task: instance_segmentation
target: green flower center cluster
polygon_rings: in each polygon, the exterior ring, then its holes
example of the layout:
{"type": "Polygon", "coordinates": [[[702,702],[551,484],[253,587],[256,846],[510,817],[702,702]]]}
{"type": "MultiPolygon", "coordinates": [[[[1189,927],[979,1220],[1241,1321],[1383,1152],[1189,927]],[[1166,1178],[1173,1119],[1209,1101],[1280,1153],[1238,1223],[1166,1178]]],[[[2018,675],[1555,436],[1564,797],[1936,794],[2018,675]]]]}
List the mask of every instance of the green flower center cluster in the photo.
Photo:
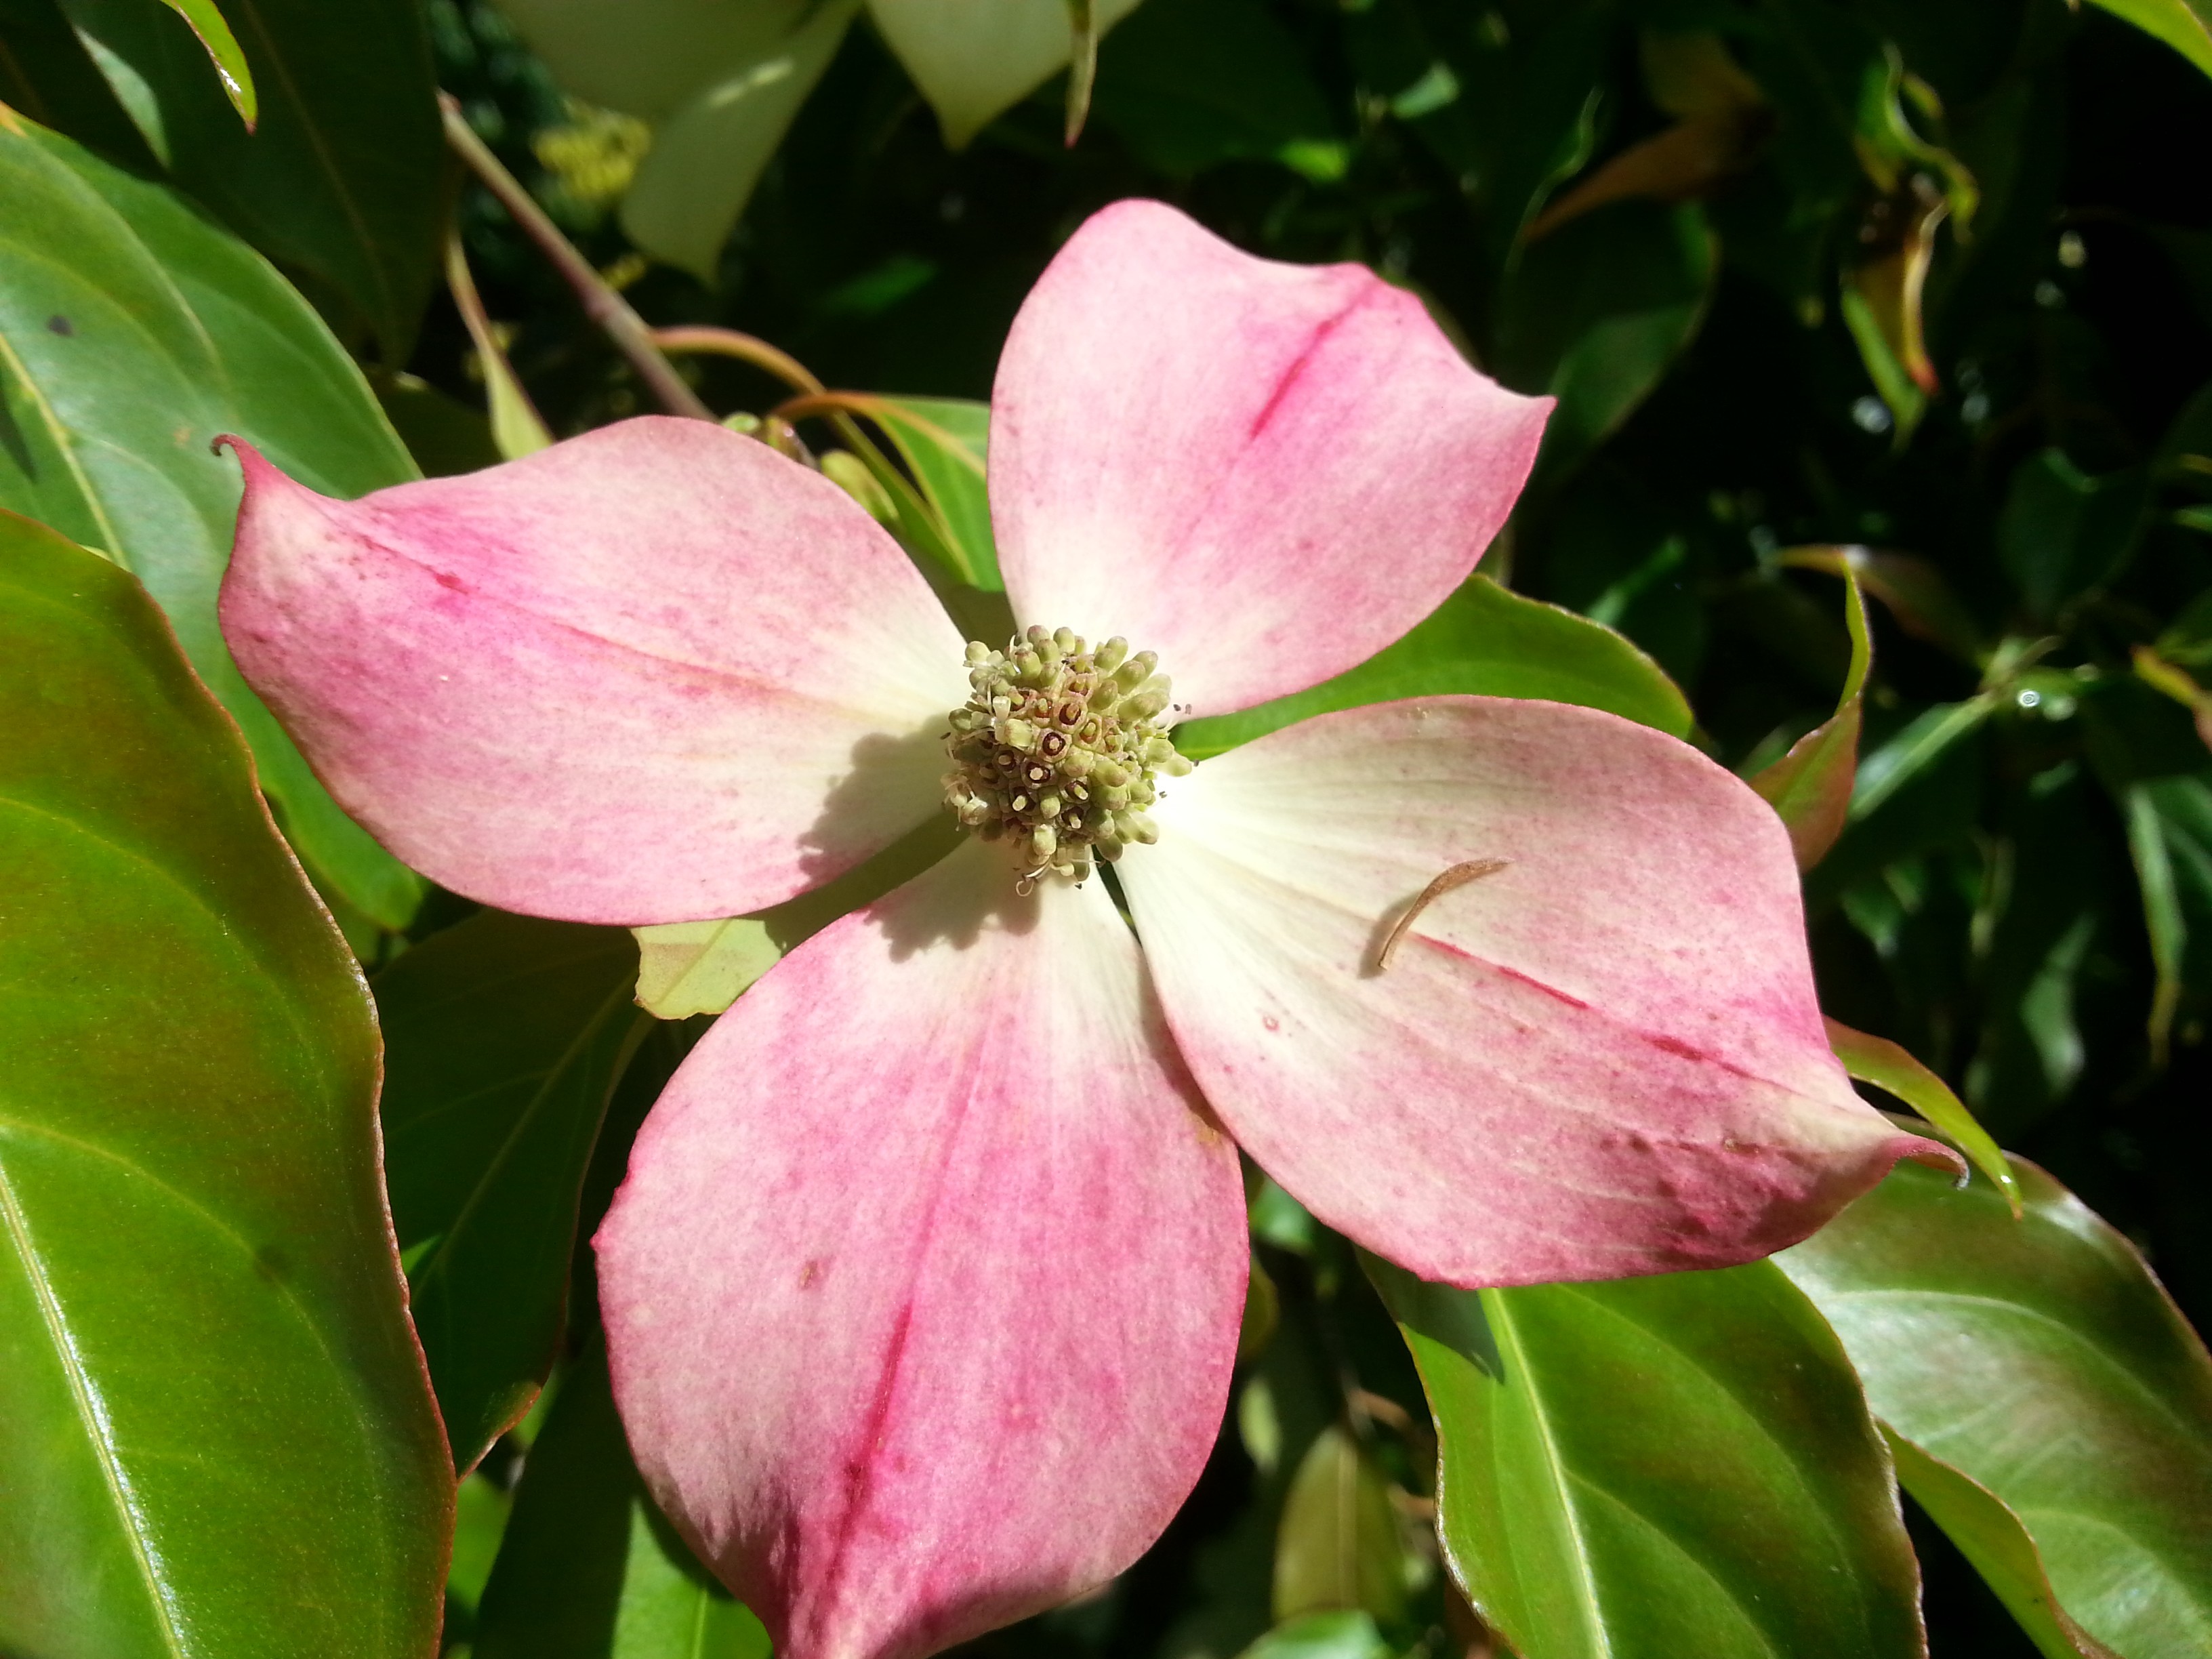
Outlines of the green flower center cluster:
{"type": "Polygon", "coordinates": [[[1157,800],[1156,776],[1188,775],[1193,765],[1177,752],[1159,716],[1170,708],[1170,688],[1151,651],[1130,654],[1127,641],[1117,636],[1092,649],[1072,630],[1032,626],[1000,652],[972,641],[966,653],[973,692],[967,704],[951,712],[945,743],[954,767],[945,777],[945,799],[962,823],[988,841],[1009,841],[1023,868],[1021,890],[1048,873],[1079,883],[1091,873],[1094,859],[1114,861],[1127,845],[1154,842],[1158,831],[1146,811],[1157,800]]]}

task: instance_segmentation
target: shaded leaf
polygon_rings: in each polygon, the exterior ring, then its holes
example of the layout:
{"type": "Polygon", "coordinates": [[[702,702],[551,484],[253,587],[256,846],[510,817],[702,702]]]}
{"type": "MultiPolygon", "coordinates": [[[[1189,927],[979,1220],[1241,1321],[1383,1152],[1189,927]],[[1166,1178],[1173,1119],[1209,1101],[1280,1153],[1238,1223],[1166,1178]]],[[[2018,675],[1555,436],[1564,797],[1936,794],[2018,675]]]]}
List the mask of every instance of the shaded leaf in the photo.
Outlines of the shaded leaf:
{"type": "Polygon", "coordinates": [[[2031,610],[2038,617],[2051,617],[2065,600],[2112,579],[2131,558],[2144,525],[2149,495],[2149,473],[2141,467],[2094,478],[2082,472],[2058,449],[2046,449],[2016,468],[1996,528],[1999,552],[2031,610]]]}
{"type": "Polygon", "coordinates": [[[643,1019],[630,1002],[637,956],[628,933],[486,911],[413,947],[376,979],[375,990],[387,1051],[383,1119],[392,1216],[411,1282],[413,1310],[459,1468],[468,1469],[526,1409],[551,1366],[562,1328],[581,1186],[607,1102],[643,1019]]]}
{"type": "Polygon", "coordinates": [[[906,397],[870,398],[866,413],[890,435],[939,521],[955,574],[966,585],[994,592],[1001,588],[985,478],[989,404],[969,400],[906,397]]]}
{"type": "Polygon", "coordinates": [[[1528,248],[1509,276],[1498,306],[1492,373],[1514,389],[1559,399],[1547,429],[1538,468],[1545,479],[1559,478],[1621,425],[1656,386],[1701,325],[1718,265],[1717,245],[1699,209],[1631,200],[1575,220],[1528,248]]]}
{"type": "Polygon", "coordinates": [[[1261,0],[1153,0],[1103,43],[1092,115],[1149,167],[1182,179],[1228,158],[1273,159],[1319,180],[1341,176],[1350,160],[1331,103],[1316,82],[1293,35],[1261,0]]]}
{"type": "Polygon", "coordinates": [[[768,1659],[769,1642],[759,1622],[702,1567],[653,1504],[633,1464],[610,1393],[603,1349],[596,1343],[562,1376],[554,1405],[528,1456],[500,1555],[479,1607],[474,1659],[768,1659]]]}
{"type": "Polygon", "coordinates": [[[2157,984],[2150,1025],[2153,1050],[2162,1061],[2173,1018],[2185,992],[2212,989],[2212,781],[2203,776],[2177,776],[2136,782],[2126,786],[2122,799],[2130,850],[2135,863],[2157,984]]]}
{"type": "Polygon", "coordinates": [[[1273,1581],[1272,1608],[1278,1623],[1315,1612],[1358,1610],[1386,1623],[1403,1614],[1408,1597],[1406,1563],[1386,1480],[1348,1431],[1334,1424],[1322,1432],[1307,1449],[1291,1482],[1279,1522],[1273,1581]]]}
{"type": "Polygon", "coordinates": [[[1517,595],[1478,573],[1406,636],[1365,663],[1316,687],[1232,714],[1189,719],[1176,728],[1176,742],[1186,756],[1201,759],[1316,714],[1419,696],[1463,694],[1536,698],[1597,708],[1680,737],[1690,732],[1693,719],[1682,693],[1651,659],[1614,630],[1558,607],[1517,595]]]}
{"type": "Polygon", "coordinates": [[[467,261],[459,233],[456,228],[446,239],[445,269],[448,288],[471,340],[486,391],[489,433],[498,459],[514,460],[550,447],[555,440],[510,365],[495,329],[484,307],[467,261]]]}
{"type": "Polygon", "coordinates": [[[1957,744],[1980,729],[1996,704],[1986,695],[1959,703],[1937,705],[1923,711],[1863,759],[1859,764],[1848,817],[1854,821],[1871,816],[1903,787],[1934,767],[1957,744]]]}
{"type": "Polygon", "coordinates": [[[662,119],[619,210],[623,228],[640,246],[710,283],[715,280],[720,250],[804,101],[828,67],[859,7],[859,0],[830,0],[830,3],[805,8],[787,32],[726,66],[721,75],[662,119]]]}
{"type": "Polygon", "coordinates": [[[1427,1284],[1369,1257],[1369,1269],[1413,1352],[1439,1435],[1438,1529],[1447,1556],[1474,1607],[1523,1659],[1637,1659],[1694,1653],[1705,1658],[1923,1656],[1917,1568],[1904,1532],[1887,1458],[1841,1346],[1810,1304],[1769,1263],[1624,1281],[1468,1292],[1427,1284]]]}
{"type": "Polygon", "coordinates": [[[0,113],[0,190],[9,205],[0,239],[0,505],[40,519],[136,573],[164,609],[198,672],[242,726],[288,836],[317,878],[385,927],[404,927],[419,904],[423,885],[340,811],[231,662],[216,626],[216,594],[226,562],[241,486],[235,464],[210,452],[211,440],[226,431],[245,436],[292,476],[329,495],[348,498],[412,477],[415,470],[357,371],[305,303],[258,257],[167,191],[128,176],[65,140],[0,113]]]}
{"type": "MultiPolygon", "coordinates": [[[[994,118],[1069,64],[1078,39],[1067,0],[871,0],[871,18],[939,117],[947,148],[961,149],[994,118]]],[[[1088,0],[1086,21],[1095,40],[1134,9],[1138,0],[1088,0]]]]}
{"type": "Polygon", "coordinates": [[[106,155],[142,171],[155,171],[161,165],[55,0],[0,0],[0,102],[33,121],[70,135],[106,155]]]}
{"type": "Polygon", "coordinates": [[[2129,1243],[2035,1165],[2013,1158],[2027,1212],[2014,1222],[1994,1189],[1979,1184],[1957,1192],[1936,1172],[1903,1166],[1812,1238],[1776,1259],[1819,1305],[1849,1350],[1877,1417],[1897,1437],[1984,1489],[2027,1527],[2066,1615],[2128,1659],[2180,1659],[2212,1647],[2212,1529],[2207,1529],[2204,1494],[2212,1491],[2212,1361],[2129,1243]]]}
{"type": "MultiPolygon", "coordinates": [[[[405,362],[435,281],[438,240],[446,205],[446,161],[425,23],[414,0],[353,0],[337,9],[320,0],[221,0],[259,78],[259,120],[247,131],[208,73],[205,52],[178,15],[134,0],[61,0],[82,34],[98,42],[117,91],[177,184],[272,259],[313,281],[319,296],[367,322],[392,365],[405,362]]],[[[184,0],[196,11],[214,9],[205,0],[184,0]]]]}
{"type": "Polygon", "coordinates": [[[1243,1650],[1238,1659],[1387,1659],[1392,1650],[1381,1636],[1371,1614],[1360,1611],[1309,1613],[1286,1621],[1271,1630],[1243,1650]]]}
{"type": "Polygon", "coordinates": [[[0,872],[8,916],[0,937],[0,1050],[9,1056],[0,1134],[0,1650],[50,1659],[225,1659],[241,1653],[343,1654],[416,1659],[434,1644],[453,1486],[385,1217],[376,1130],[377,1039],[368,1000],[340,939],[271,828],[235,727],[194,678],[161,615],[131,576],[34,524],[0,514],[0,872]]]}

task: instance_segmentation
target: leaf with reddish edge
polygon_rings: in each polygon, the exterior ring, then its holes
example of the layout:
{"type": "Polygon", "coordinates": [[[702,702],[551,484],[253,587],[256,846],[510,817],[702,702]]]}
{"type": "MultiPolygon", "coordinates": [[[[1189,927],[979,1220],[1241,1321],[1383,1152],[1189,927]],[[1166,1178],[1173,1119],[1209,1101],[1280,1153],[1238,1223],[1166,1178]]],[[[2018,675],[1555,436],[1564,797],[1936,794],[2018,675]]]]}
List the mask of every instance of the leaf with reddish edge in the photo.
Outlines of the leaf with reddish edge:
{"type": "MultiPolygon", "coordinates": [[[[1777,1263],[1812,1297],[1844,1341],[1876,1416],[1892,1433],[1988,1492],[2027,1528],[2065,1616],[2127,1659],[2194,1659],[2212,1646],[2212,1529],[2206,1526],[2205,1493],[2212,1491],[2212,1358],[2131,1245],[2039,1168],[2013,1158],[2025,1213],[2015,1220],[1989,1184],[1954,1191],[1934,1172],[1903,1168],[1777,1263]]],[[[1948,1527],[1940,1491],[1929,1510],[1948,1527]]]]}
{"type": "MultiPolygon", "coordinates": [[[[240,432],[315,489],[355,495],[412,477],[415,469],[354,366],[306,301],[250,249],[176,194],[113,167],[75,144],[0,110],[0,196],[7,202],[7,236],[0,243],[0,362],[24,399],[9,443],[0,446],[0,505],[38,518],[137,574],[165,611],[200,677],[242,726],[285,834],[324,888],[386,927],[405,927],[421,902],[423,884],[336,806],[270,712],[240,679],[216,628],[216,600],[239,504],[235,468],[209,448],[218,433],[240,432]]],[[[174,21],[146,6],[154,23],[176,33],[174,21]]]]}
{"type": "Polygon", "coordinates": [[[1835,714],[1793,744],[1787,753],[1750,780],[1753,787],[1774,807],[1788,830],[1800,869],[1810,868],[1832,848],[1848,822],[1862,727],[1863,692],[1870,665],[1871,647],[1864,599],[1855,569],[1846,561],[1833,566],[1846,584],[1845,619],[1851,642],[1850,665],[1835,714]]]}
{"type": "Polygon", "coordinates": [[[417,1659],[434,1647],[454,1487],[385,1210],[375,1118],[379,1048],[367,994],[338,935],[271,825],[239,732],[193,675],[159,611],[131,575],[30,520],[0,514],[0,985],[7,1093],[0,1141],[0,1650],[50,1659],[227,1659],[240,1654],[343,1654],[360,1659],[417,1659]]]}
{"type": "Polygon", "coordinates": [[[232,30],[213,0],[162,0],[185,21],[209,54],[225,94],[250,133],[255,127],[258,112],[258,102],[250,67],[232,30]]]}
{"type": "Polygon", "coordinates": [[[628,933],[485,911],[414,946],[377,977],[374,988],[387,1047],[382,1113],[393,1222],[410,1269],[411,1304],[458,1468],[467,1471],[528,1407],[553,1363],[563,1324],[580,1190],[610,1094],[647,1019],[631,1002],[638,955],[628,933]]]}
{"type": "Polygon", "coordinates": [[[1830,1047],[1851,1078],[1874,1085],[1901,1100],[1960,1149],[1976,1169],[1994,1183],[2015,1216],[2021,1212],[2019,1187],[2004,1154],[1948,1085],[1899,1044],[1827,1018],[1824,1020],[1830,1047]]]}
{"type": "Polygon", "coordinates": [[[1887,1455],[1841,1346],[1807,1299],[1771,1264],[1607,1282],[1468,1291],[1427,1283],[1369,1256],[1365,1266],[1404,1334],[1420,1374],[1439,1435],[1438,1534],[1449,1565],[1478,1612],[1526,1659],[1601,1659],[1694,1654],[1708,1659],[1924,1659],[1917,1565],[1903,1527],[1887,1455]]]}
{"type": "Polygon", "coordinates": [[[1884,1432],[1902,1486],[1956,1545],[2047,1659],[2120,1659],[2088,1634],[2060,1607],[2040,1553],[2018,1516],[1987,1489],[1889,1431],[1884,1432]]]}

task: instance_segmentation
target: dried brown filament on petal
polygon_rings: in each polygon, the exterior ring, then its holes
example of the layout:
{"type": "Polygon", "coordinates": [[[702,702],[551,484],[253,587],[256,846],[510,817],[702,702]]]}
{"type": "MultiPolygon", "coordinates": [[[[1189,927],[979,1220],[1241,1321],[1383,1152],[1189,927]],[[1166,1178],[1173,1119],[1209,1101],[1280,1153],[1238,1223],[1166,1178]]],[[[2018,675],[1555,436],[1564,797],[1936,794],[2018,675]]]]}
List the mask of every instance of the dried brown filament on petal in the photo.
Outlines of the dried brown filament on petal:
{"type": "Polygon", "coordinates": [[[1430,882],[1405,909],[1382,943],[1376,955],[1375,972],[1379,974],[1389,969],[1399,943],[1419,916],[1437,900],[1456,889],[1502,871],[1512,863],[1511,860],[1493,858],[1468,860],[1449,867],[1430,882]]]}

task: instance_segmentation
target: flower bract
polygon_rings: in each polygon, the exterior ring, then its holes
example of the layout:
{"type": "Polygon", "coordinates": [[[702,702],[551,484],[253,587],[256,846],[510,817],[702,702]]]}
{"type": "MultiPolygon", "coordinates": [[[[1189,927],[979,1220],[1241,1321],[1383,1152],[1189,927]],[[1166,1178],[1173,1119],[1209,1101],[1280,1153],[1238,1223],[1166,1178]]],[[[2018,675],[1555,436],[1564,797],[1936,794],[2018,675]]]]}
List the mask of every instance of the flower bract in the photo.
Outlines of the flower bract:
{"type": "Polygon", "coordinates": [[[1413,298],[1357,267],[1292,268],[1248,258],[1160,204],[1127,202],[1091,219],[1041,278],[1011,331],[994,390],[988,485],[1015,636],[965,642],[894,542],[830,483],[757,443],[704,423],[635,419],[483,473],[332,502],[242,448],[248,486],[222,611],[232,650],[343,804],[409,863],[473,898],[553,917],[634,925],[739,915],[792,897],[948,810],[972,832],[939,865],[797,948],[705,1034],[649,1116],[596,1248],[615,1388],[641,1469],[684,1534],[767,1622],[788,1659],[911,1659],[1064,1600],[1127,1566],[1190,1491],[1221,1420],[1248,1270],[1238,1146],[1325,1222],[1419,1275],[1467,1286],[1620,1276],[1741,1262],[1801,1239],[1904,1155],[1948,1160],[1862,1103],[1826,1046],[1787,835],[1747,787],[1685,744],[1600,712],[1544,702],[1446,696],[1348,709],[1294,725],[1190,769],[1174,750],[1176,719],[1243,708],[1340,674],[1401,635],[1462,581],[1502,524],[1533,460],[1546,410],[1469,368],[1413,298]]]}

